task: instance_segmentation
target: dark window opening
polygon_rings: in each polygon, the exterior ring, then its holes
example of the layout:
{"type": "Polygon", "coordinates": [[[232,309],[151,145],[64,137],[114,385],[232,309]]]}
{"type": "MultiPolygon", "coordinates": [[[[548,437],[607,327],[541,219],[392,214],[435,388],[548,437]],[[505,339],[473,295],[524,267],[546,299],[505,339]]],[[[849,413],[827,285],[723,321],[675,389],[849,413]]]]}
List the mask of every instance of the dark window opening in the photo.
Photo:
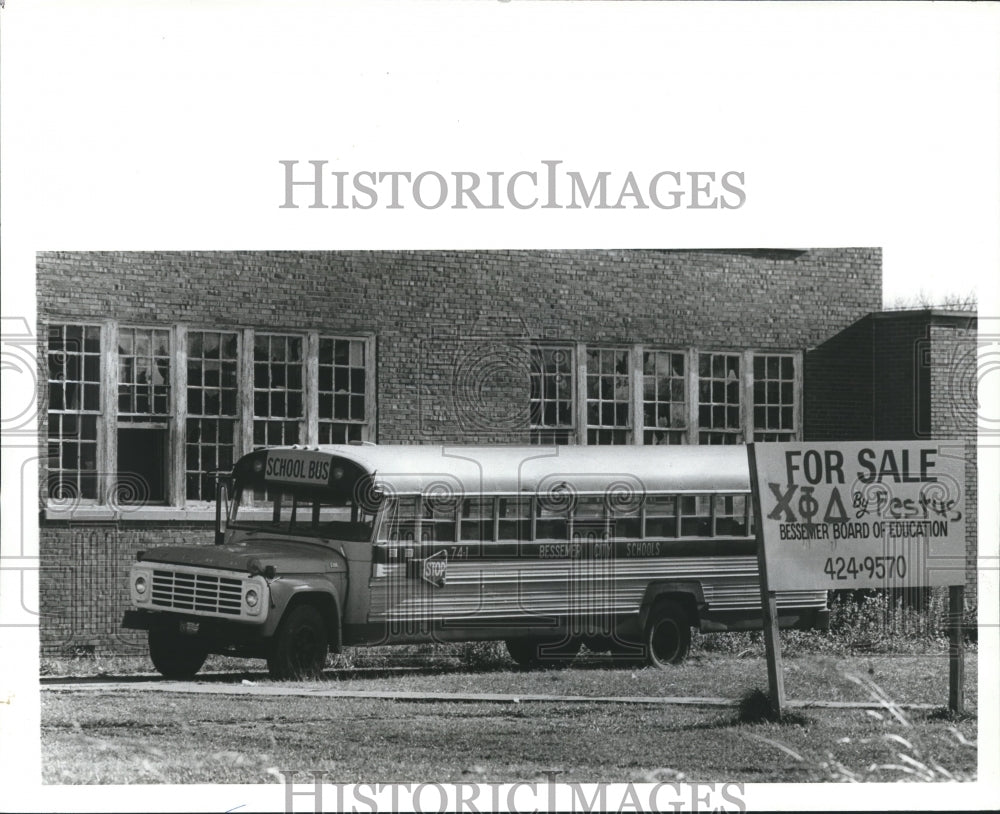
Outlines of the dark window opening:
{"type": "Polygon", "coordinates": [[[166,463],[168,459],[168,431],[164,428],[121,428],[118,433],[118,471],[113,502],[122,505],[166,504],[166,463]]]}

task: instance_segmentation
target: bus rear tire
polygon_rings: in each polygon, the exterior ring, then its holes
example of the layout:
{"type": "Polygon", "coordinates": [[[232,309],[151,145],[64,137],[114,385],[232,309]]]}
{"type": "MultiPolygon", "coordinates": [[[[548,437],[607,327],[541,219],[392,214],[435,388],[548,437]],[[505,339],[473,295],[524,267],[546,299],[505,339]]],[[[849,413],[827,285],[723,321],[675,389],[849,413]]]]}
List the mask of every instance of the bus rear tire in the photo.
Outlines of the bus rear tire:
{"type": "Polygon", "coordinates": [[[175,625],[151,628],[148,633],[149,654],[155,668],[165,678],[180,680],[188,680],[194,677],[203,665],[207,657],[207,651],[193,637],[182,636],[175,625]]]}
{"type": "Polygon", "coordinates": [[[319,678],[325,666],[329,647],[326,622],[321,612],[314,605],[300,604],[289,610],[280,625],[267,661],[270,676],[275,679],[319,678]]]}
{"type": "Polygon", "coordinates": [[[526,637],[514,639],[506,639],[505,643],[509,654],[519,666],[531,668],[535,667],[552,668],[567,667],[582,647],[582,639],[574,636],[564,640],[549,640],[526,637]]]}
{"type": "Polygon", "coordinates": [[[687,616],[680,604],[671,600],[659,601],[653,608],[646,626],[645,639],[646,658],[649,665],[661,669],[678,664],[686,658],[690,649],[691,637],[691,630],[687,616]]]}

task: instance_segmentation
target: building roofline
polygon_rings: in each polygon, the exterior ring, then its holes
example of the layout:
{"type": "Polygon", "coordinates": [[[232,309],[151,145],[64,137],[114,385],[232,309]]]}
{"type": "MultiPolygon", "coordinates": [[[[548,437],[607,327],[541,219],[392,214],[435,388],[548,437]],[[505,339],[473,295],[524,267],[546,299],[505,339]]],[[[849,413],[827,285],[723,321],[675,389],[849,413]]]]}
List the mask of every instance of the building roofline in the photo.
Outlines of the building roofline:
{"type": "Polygon", "coordinates": [[[922,317],[937,319],[978,320],[978,311],[970,311],[954,309],[932,308],[885,310],[871,313],[869,316],[875,319],[892,319],[922,317]]]}

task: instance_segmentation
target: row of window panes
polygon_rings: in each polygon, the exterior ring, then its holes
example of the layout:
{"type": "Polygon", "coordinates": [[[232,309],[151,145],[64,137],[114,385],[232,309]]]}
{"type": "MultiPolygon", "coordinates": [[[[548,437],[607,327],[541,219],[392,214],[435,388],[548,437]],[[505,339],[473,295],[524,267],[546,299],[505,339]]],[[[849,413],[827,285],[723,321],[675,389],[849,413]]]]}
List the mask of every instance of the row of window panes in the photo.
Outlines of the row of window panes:
{"type": "Polygon", "coordinates": [[[533,348],[531,356],[529,408],[534,443],[566,443],[572,427],[573,401],[574,397],[572,365],[573,351],[567,347],[533,348]]]}
{"type": "Polygon", "coordinates": [[[643,351],[643,390],[644,444],[681,444],[686,442],[687,420],[685,354],[671,351],[643,351]]]}
{"type": "Polygon", "coordinates": [[[754,359],[754,413],[755,441],[786,441],[795,439],[794,398],[795,376],[791,358],[777,355],[757,355],[754,359]]]}
{"type": "MultiPolygon", "coordinates": [[[[632,442],[632,404],[630,396],[629,351],[625,349],[587,348],[586,399],[587,442],[591,444],[627,444],[632,442]]],[[[683,351],[643,351],[643,442],[647,444],[682,444],[687,442],[687,378],[683,351]]],[[[572,348],[532,348],[530,408],[531,443],[572,443],[575,439],[572,390],[572,348]]],[[[699,442],[706,444],[733,444],[743,442],[741,355],[726,353],[698,353],[698,402],[699,442]]],[[[794,357],[786,354],[759,354],[754,356],[754,422],[757,440],[787,440],[795,437],[795,408],[794,357]],[[763,433],[777,434],[776,438],[762,438],[763,433]]]]}
{"type": "Polygon", "coordinates": [[[631,411],[631,391],[629,367],[629,351],[624,349],[588,348],[586,353],[587,359],[586,389],[587,433],[589,444],[629,444],[632,440],[631,411]]]}
{"type": "Polygon", "coordinates": [[[78,498],[97,499],[98,416],[91,414],[62,414],[50,413],[48,417],[48,454],[49,494],[51,499],[58,500],[78,498]]]}
{"type": "Polygon", "coordinates": [[[321,421],[335,420],[340,421],[363,421],[365,417],[366,365],[364,342],[360,340],[320,338],[318,372],[319,380],[319,417],[321,421]]]}
{"type": "Polygon", "coordinates": [[[170,412],[170,338],[168,329],[123,328],[119,330],[118,345],[118,414],[123,415],[166,417],[170,412]]]}
{"type": "Polygon", "coordinates": [[[59,325],[50,327],[48,334],[48,379],[49,411],[100,412],[100,398],[101,365],[100,348],[100,330],[99,326],[59,325]]]}
{"type": "Polygon", "coordinates": [[[100,327],[91,325],[52,325],[48,331],[48,459],[50,500],[97,499],[98,418],[101,408],[101,356],[100,327]]]}
{"type": "MultiPolygon", "coordinates": [[[[52,325],[48,331],[50,495],[97,498],[97,416],[101,411],[101,330],[98,325],[52,325]],[[91,421],[80,422],[82,414],[94,414],[91,421]]],[[[210,500],[215,482],[208,472],[231,467],[235,455],[239,406],[239,340],[237,331],[188,331],[186,335],[186,429],[185,494],[190,500],[210,500]]],[[[253,396],[253,444],[257,446],[301,443],[304,430],[304,337],[257,333],[254,339],[253,396]]],[[[121,327],[118,332],[118,418],[120,425],[142,423],[155,433],[170,416],[170,333],[168,329],[121,327]]],[[[319,343],[319,443],[340,443],[363,440],[366,416],[365,340],[321,337],[319,343]]],[[[130,443],[141,443],[147,436],[131,431],[130,443]]],[[[153,502],[163,502],[165,494],[151,495],[153,502]]],[[[160,437],[149,436],[151,446],[158,446],[160,437]]],[[[158,473],[149,482],[164,482],[158,473]]],[[[165,466],[164,460],[149,465],[165,466]]]]}
{"type": "Polygon", "coordinates": [[[702,495],[650,496],[627,512],[609,510],[603,496],[578,497],[570,507],[546,507],[547,501],[528,498],[472,498],[444,503],[414,496],[397,498],[389,508],[378,541],[396,543],[414,541],[419,527],[420,538],[442,542],[566,540],[581,532],[598,530],[614,539],[629,539],[696,537],[747,537],[750,526],[748,501],[744,495],[702,495]]]}

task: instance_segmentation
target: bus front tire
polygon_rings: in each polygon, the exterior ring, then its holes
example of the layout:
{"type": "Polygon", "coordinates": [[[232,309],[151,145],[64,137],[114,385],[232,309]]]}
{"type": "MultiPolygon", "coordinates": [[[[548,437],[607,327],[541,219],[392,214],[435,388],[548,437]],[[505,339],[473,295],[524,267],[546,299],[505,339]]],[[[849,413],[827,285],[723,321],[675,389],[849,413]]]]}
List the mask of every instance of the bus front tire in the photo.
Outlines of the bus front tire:
{"type": "Polygon", "coordinates": [[[203,665],[207,657],[207,651],[192,637],[182,636],[174,626],[150,628],[148,636],[149,655],[156,670],[166,678],[183,680],[192,679],[203,665]]]}
{"type": "Polygon", "coordinates": [[[317,608],[308,604],[299,604],[291,609],[281,623],[272,648],[267,660],[269,673],[273,679],[286,679],[316,678],[320,676],[325,666],[329,646],[325,619],[317,608]]]}
{"type": "Polygon", "coordinates": [[[671,600],[666,600],[657,603],[653,608],[647,623],[645,639],[646,657],[649,665],[660,669],[681,663],[689,653],[691,640],[691,630],[687,616],[680,604],[671,600]]]}
{"type": "Polygon", "coordinates": [[[560,641],[525,637],[523,638],[509,639],[505,641],[508,652],[512,658],[519,666],[531,668],[536,667],[550,668],[567,667],[582,647],[582,639],[578,637],[571,637],[560,641]]]}

